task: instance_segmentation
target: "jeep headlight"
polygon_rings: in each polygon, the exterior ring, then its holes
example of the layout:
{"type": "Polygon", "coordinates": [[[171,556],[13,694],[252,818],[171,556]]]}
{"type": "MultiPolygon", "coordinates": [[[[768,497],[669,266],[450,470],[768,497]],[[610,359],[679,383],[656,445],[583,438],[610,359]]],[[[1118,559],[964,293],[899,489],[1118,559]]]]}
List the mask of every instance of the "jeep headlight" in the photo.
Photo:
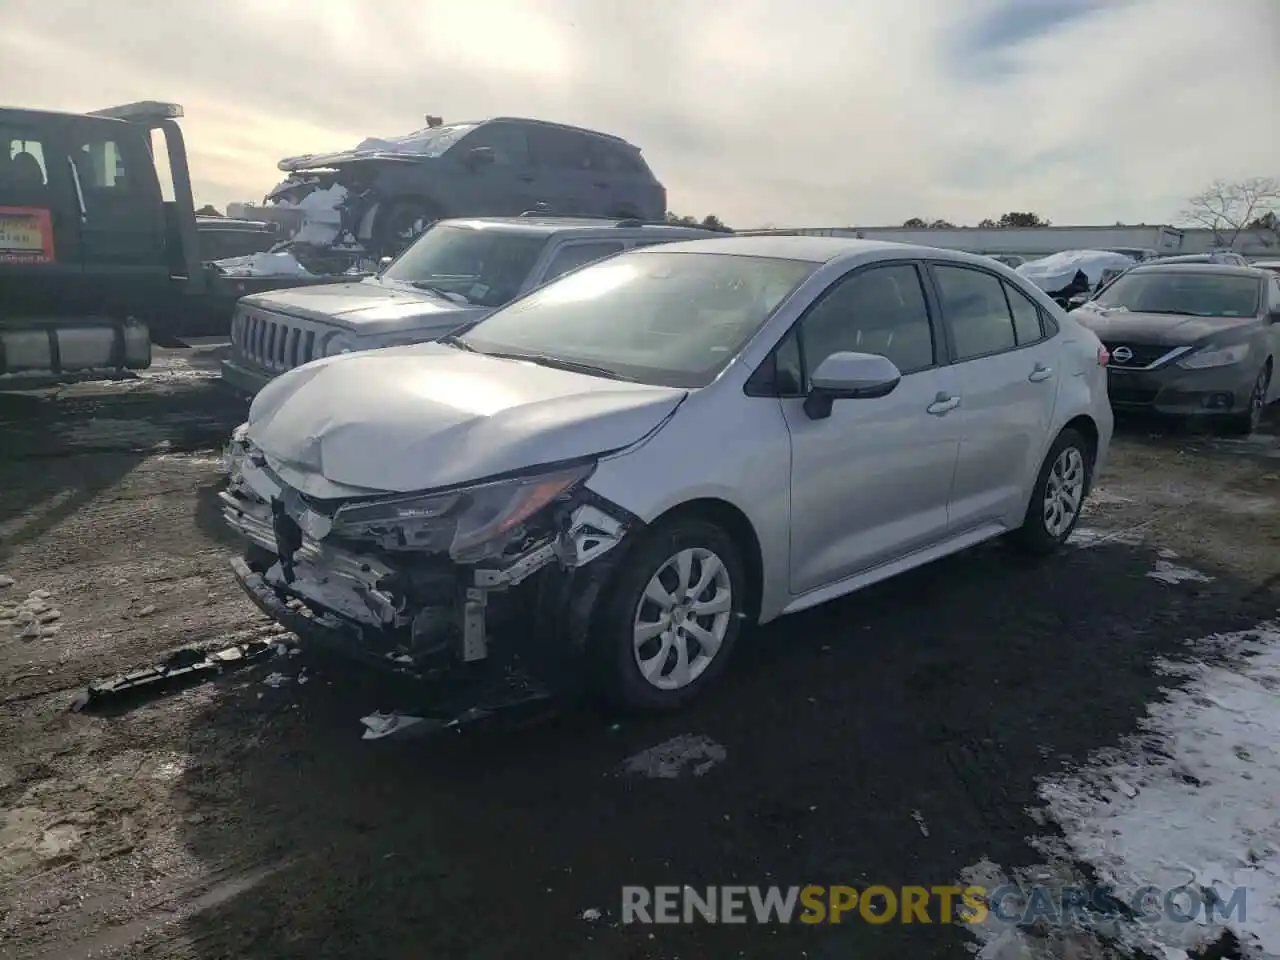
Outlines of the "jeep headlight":
{"type": "Polygon", "coordinates": [[[1249,355],[1249,347],[1247,343],[1221,347],[1205,347],[1191,353],[1177,361],[1178,366],[1188,369],[1201,369],[1231,365],[1242,362],[1249,355]]]}
{"type": "Polygon", "coordinates": [[[358,539],[373,539],[390,549],[411,549],[432,552],[447,551],[453,560],[464,564],[497,554],[522,531],[525,521],[584,481],[596,466],[590,463],[461,488],[442,493],[347,503],[334,513],[332,533],[336,536],[358,539]]]}
{"type": "Polygon", "coordinates": [[[323,348],[323,357],[329,357],[352,352],[359,349],[355,339],[345,334],[336,334],[326,341],[323,348]]]}

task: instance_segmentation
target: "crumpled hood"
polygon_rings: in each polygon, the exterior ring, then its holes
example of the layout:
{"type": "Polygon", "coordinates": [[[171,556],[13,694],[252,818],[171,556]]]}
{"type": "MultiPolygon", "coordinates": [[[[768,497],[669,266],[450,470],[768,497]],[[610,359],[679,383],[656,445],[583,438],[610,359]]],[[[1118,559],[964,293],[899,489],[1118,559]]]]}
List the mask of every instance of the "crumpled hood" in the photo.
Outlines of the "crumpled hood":
{"type": "Polygon", "coordinates": [[[256,397],[250,409],[247,434],[283,481],[305,494],[325,499],[374,492],[415,492],[459,484],[540,465],[594,455],[627,446],[657,428],[688,394],[685,390],[629,383],[470,353],[438,344],[422,344],[337,356],[302,366],[273,379],[256,397]]]}
{"type": "Polygon", "coordinates": [[[245,305],[342,327],[363,336],[439,328],[447,331],[491,312],[491,308],[463,305],[428,293],[398,286],[353,282],[288,288],[244,298],[245,305]]]}
{"type": "Polygon", "coordinates": [[[1096,286],[1107,269],[1123,270],[1136,265],[1136,261],[1130,257],[1108,251],[1090,250],[1074,250],[1061,252],[1020,265],[1015,271],[1050,294],[1070,285],[1078,271],[1083,271],[1091,287],[1096,286]]]}
{"type": "Polygon", "coordinates": [[[1100,308],[1091,303],[1072,311],[1071,316],[1093,332],[1103,341],[1113,343],[1131,343],[1174,346],[1190,345],[1212,335],[1259,322],[1254,317],[1237,318],[1233,317],[1218,318],[1145,313],[1100,308]]]}

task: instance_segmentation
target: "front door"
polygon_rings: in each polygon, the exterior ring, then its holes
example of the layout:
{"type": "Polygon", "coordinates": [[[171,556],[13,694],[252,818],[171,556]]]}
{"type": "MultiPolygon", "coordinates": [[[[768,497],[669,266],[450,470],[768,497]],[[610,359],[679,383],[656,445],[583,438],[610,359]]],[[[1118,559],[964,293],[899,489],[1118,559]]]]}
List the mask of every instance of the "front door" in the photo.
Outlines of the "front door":
{"type": "Polygon", "coordinates": [[[494,121],[480,125],[451,148],[447,155],[457,165],[452,173],[451,188],[455,192],[449,206],[468,216],[516,216],[535,209],[544,185],[539,169],[534,166],[525,127],[517,122],[494,121]],[[484,147],[492,151],[493,162],[477,164],[470,159],[472,149],[484,147]]]}
{"type": "Polygon", "coordinates": [[[950,336],[964,401],[956,419],[962,433],[951,503],[951,531],[954,535],[999,520],[1020,520],[1019,512],[1025,508],[1025,496],[1040,468],[1053,419],[1060,371],[1061,337],[1051,337],[1039,307],[1016,287],[977,267],[935,263],[930,266],[950,336]]]}
{"type": "Polygon", "coordinates": [[[959,445],[957,373],[944,363],[945,352],[930,315],[918,266],[908,261],[856,270],[838,281],[806,312],[794,332],[803,393],[810,373],[831,353],[842,351],[880,354],[892,359],[904,376],[896,389],[881,399],[835,401],[829,418],[810,420],[799,397],[781,401],[792,440],[790,586],[799,595],[927,547],[945,537],[948,524],[948,503],[959,445]]]}

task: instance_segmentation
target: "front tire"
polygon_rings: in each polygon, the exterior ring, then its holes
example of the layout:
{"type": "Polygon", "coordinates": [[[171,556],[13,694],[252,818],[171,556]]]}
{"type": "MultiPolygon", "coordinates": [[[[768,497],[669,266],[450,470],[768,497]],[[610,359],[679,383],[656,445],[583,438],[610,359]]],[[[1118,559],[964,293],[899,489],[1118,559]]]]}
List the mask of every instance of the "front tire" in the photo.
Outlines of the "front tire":
{"type": "Polygon", "coordinates": [[[1234,436],[1249,436],[1259,428],[1265,408],[1271,373],[1271,367],[1269,363],[1263,366],[1256,379],[1250,397],[1248,410],[1234,416],[1224,425],[1226,434],[1234,436]]]}
{"type": "Polygon", "coordinates": [[[1093,459],[1093,448],[1079,431],[1069,427],[1061,432],[1046,456],[1038,475],[1022,526],[1011,535],[1012,542],[1025,552],[1034,555],[1046,555],[1056,550],[1068,539],[1078,522],[1086,494],[1090,488],[1093,459]]]}
{"type": "Polygon", "coordinates": [[[595,624],[591,644],[595,692],[614,705],[625,709],[658,712],[676,710],[695,698],[724,671],[740,631],[746,586],[745,570],[734,540],[720,527],[698,518],[683,518],[664,523],[646,532],[623,560],[595,624]]]}
{"type": "Polygon", "coordinates": [[[378,256],[397,256],[412,243],[433,223],[440,218],[440,212],[425,200],[405,199],[392,202],[379,213],[374,231],[378,256]]]}

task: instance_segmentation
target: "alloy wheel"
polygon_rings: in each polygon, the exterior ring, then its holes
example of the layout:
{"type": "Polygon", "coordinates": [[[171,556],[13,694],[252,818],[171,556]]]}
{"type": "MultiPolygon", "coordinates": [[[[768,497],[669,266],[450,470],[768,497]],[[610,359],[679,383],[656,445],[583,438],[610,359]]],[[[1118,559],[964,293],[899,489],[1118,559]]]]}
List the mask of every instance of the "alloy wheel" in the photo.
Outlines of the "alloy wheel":
{"type": "Polygon", "coordinates": [[[1062,450],[1050,470],[1045,488],[1043,507],[1044,530],[1052,537],[1058,538],[1064,535],[1078,515],[1083,497],[1085,478],[1084,456],[1078,448],[1070,446],[1062,450]]]}
{"type": "Polygon", "coordinates": [[[720,557],[710,549],[695,547],[680,550],[660,565],[649,581],[637,606],[633,624],[633,651],[636,665],[646,681],[658,690],[673,691],[686,687],[704,673],[718,654],[730,625],[733,607],[732,585],[728,570],[720,557]]]}

